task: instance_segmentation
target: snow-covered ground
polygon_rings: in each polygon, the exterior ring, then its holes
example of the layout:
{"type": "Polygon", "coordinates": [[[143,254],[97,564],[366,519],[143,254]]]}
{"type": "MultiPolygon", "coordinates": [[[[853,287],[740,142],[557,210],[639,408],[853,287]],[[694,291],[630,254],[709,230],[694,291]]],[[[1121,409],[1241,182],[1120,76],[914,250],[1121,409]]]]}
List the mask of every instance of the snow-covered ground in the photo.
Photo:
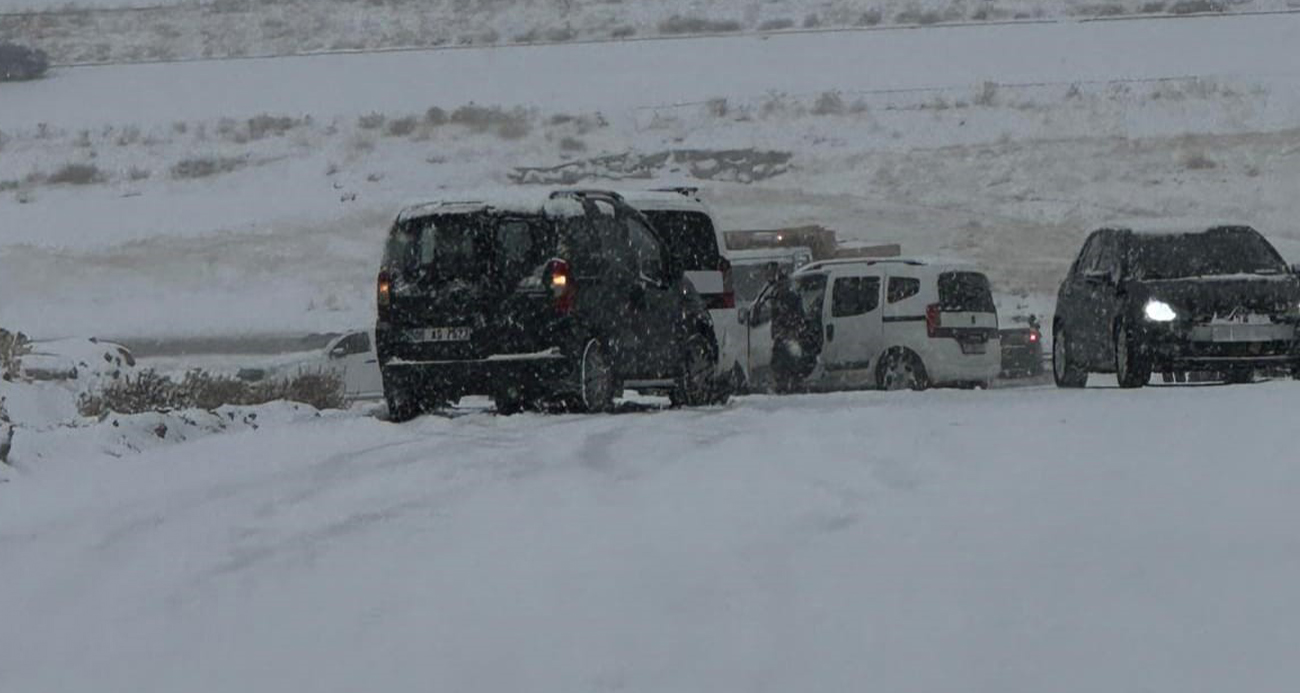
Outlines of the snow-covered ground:
{"type": "Polygon", "coordinates": [[[119,0],[0,0],[0,39],[40,46],[59,63],[114,62],[299,54],[311,52],[624,40],[673,36],[879,28],[987,22],[1109,20],[1148,16],[1179,18],[1227,13],[1296,11],[1292,0],[885,0],[673,0],[388,0],[364,2],[353,0],[119,0]]]}
{"type": "Polygon", "coordinates": [[[90,452],[32,467],[0,488],[0,689],[8,691],[322,691],[391,690],[668,691],[962,691],[1000,693],[1138,690],[1160,693],[1290,692],[1300,674],[1293,648],[1300,619],[1295,415],[1300,388],[1288,382],[1252,386],[912,393],[874,393],[747,399],[723,409],[603,416],[427,417],[399,427],[366,417],[297,420],[111,458],[90,452]]]}
{"type": "Polygon", "coordinates": [[[0,162],[0,323],[41,336],[92,334],[123,336],[340,331],[370,322],[373,275],[385,225],[402,203],[463,189],[512,184],[519,167],[578,166],[585,184],[640,186],[651,180],[611,178],[647,173],[656,179],[701,182],[728,229],[822,222],[850,238],[902,242],[908,253],[964,256],[987,264],[1006,311],[1048,312],[1055,285],[1089,227],[1113,217],[1188,215],[1253,221],[1300,261],[1293,182],[1300,173],[1300,68],[1289,47],[1300,44],[1300,15],[1188,21],[966,27],[915,31],[730,38],[73,69],[44,82],[7,86],[0,110],[5,136],[0,162]],[[789,164],[756,177],[754,167],[728,168],[727,157],[757,162],[769,154],[789,156],[789,164]],[[91,167],[87,184],[56,183],[69,164],[91,167]],[[593,64],[605,68],[573,79],[574,67],[593,64]],[[643,170],[636,166],[658,155],[677,157],[643,170]]]}

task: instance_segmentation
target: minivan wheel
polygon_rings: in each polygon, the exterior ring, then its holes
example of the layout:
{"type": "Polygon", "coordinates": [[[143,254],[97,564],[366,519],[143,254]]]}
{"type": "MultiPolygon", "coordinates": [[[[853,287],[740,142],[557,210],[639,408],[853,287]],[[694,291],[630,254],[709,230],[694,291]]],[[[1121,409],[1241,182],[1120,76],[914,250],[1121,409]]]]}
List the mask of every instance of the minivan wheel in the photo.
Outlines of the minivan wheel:
{"type": "Polygon", "coordinates": [[[687,340],[682,357],[682,368],[670,396],[670,404],[675,407],[686,406],[700,406],[717,403],[725,403],[728,394],[722,386],[715,382],[716,361],[712,350],[704,337],[696,334],[687,340]]]}
{"type": "Polygon", "coordinates": [[[1081,388],[1086,386],[1088,373],[1086,369],[1076,362],[1070,354],[1071,350],[1069,332],[1059,325],[1054,331],[1053,344],[1053,374],[1056,385],[1062,388],[1081,388]]]}
{"type": "Polygon", "coordinates": [[[598,340],[592,339],[587,341],[577,365],[577,378],[578,390],[575,403],[582,412],[601,413],[612,410],[616,386],[616,379],[613,369],[606,356],[604,349],[598,340]]]}
{"type": "Polygon", "coordinates": [[[912,352],[902,349],[894,349],[887,353],[881,361],[878,368],[877,377],[879,389],[893,391],[908,389],[916,391],[924,390],[929,387],[929,380],[924,366],[919,357],[912,352]]]}
{"type": "Polygon", "coordinates": [[[1146,385],[1152,375],[1152,366],[1150,362],[1142,352],[1141,346],[1125,324],[1121,322],[1116,331],[1115,341],[1116,363],[1116,373],[1120,388],[1139,388],[1146,385]]]}

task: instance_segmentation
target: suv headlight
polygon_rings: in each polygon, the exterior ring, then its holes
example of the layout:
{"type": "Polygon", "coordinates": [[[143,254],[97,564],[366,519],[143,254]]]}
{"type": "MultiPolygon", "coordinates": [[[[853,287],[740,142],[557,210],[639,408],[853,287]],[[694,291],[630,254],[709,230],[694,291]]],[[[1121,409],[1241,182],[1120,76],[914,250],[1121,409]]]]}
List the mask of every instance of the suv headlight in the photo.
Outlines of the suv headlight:
{"type": "Polygon", "coordinates": [[[1144,313],[1147,320],[1155,322],[1170,322],[1176,319],[1177,315],[1175,310],[1166,302],[1156,299],[1150,299],[1145,306],[1144,313]]]}

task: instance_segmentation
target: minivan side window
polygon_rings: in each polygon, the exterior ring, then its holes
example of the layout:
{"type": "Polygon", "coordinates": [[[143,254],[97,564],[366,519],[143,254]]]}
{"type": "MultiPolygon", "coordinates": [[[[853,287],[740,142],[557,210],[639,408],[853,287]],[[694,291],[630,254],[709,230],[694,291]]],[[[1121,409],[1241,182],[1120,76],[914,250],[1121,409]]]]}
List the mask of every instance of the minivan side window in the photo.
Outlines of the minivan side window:
{"type": "Polygon", "coordinates": [[[920,292],[921,283],[918,278],[906,277],[891,277],[888,282],[887,297],[888,303],[893,304],[916,295],[920,292]]]}
{"type": "Polygon", "coordinates": [[[880,277],[841,277],[835,279],[832,291],[832,317],[847,317],[865,314],[874,310],[879,306],[881,281],[880,277]]]}
{"type": "Polygon", "coordinates": [[[1100,232],[1094,232],[1087,240],[1075,264],[1073,270],[1076,275],[1081,275],[1095,268],[1098,260],[1101,242],[1101,236],[1100,232]]]}
{"type": "Polygon", "coordinates": [[[635,257],[638,269],[643,276],[656,281],[667,281],[667,276],[662,247],[652,231],[635,217],[627,216],[625,219],[629,234],[629,243],[635,257]]]}

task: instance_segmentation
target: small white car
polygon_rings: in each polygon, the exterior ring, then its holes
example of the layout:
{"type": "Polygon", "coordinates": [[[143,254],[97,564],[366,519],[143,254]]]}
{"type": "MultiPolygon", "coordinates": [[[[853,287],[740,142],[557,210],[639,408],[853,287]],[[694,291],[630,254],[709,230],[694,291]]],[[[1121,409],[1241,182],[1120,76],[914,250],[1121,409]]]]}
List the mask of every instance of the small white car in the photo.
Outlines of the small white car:
{"type": "Polygon", "coordinates": [[[750,389],[769,389],[780,380],[773,371],[774,350],[786,349],[807,366],[802,385],[809,389],[840,389],[870,387],[885,389],[923,389],[933,386],[985,387],[999,374],[1001,357],[997,316],[988,279],[983,273],[962,265],[894,258],[817,261],[798,270],[791,279],[790,290],[799,300],[781,298],[779,284],[769,285],[750,309],[742,310],[741,319],[747,328],[745,365],[750,389]],[[785,334],[773,334],[775,311],[787,310],[800,305],[806,338],[798,341],[785,334]]]}
{"type": "Polygon", "coordinates": [[[87,388],[134,375],[136,367],[136,359],[126,347],[120,344],[95,338],[68,338],[54,340],[30,342],[30,352],[21,357],[21,371],[24,378],[43,381],[81,381],[87,388]]]}
{"type": "Polygon", "coordinates": [[[383,398],[383,385],[377,357],[374,347],[373,330],[359,330],[342,335],[331,340],[323,350],[329,368],[339,374],[343,382],[345,399],[349,401],[379,399],[383,398]]]}

